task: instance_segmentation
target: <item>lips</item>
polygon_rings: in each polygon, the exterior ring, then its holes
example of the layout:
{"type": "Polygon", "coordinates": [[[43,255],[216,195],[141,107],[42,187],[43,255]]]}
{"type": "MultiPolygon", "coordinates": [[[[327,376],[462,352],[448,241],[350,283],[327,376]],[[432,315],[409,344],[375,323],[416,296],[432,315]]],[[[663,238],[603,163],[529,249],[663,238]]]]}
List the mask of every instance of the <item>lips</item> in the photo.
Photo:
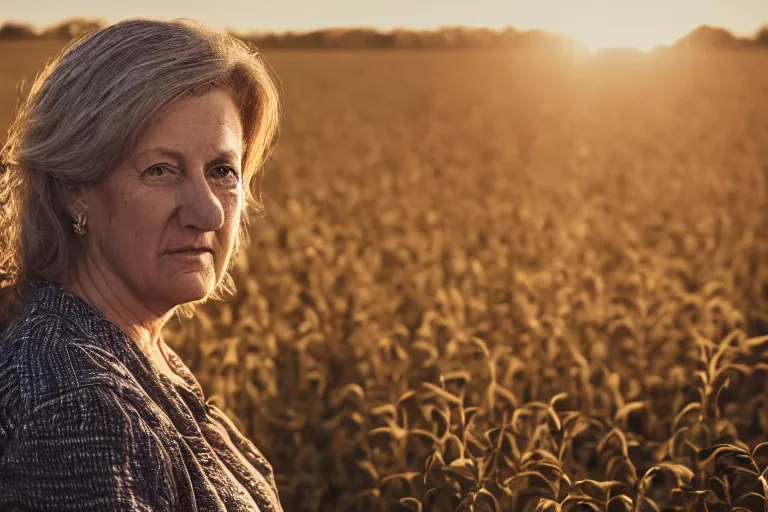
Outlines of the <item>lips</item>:
{"type": "Polygon", "coordinates": [[[209,253],[213,255],[214,251],[212,249],[205,247],[199,248],[191,247],[187,247],[189,248],[184,248],[172,251],[170,251],[170,254],[200,254],[209,253]]]}

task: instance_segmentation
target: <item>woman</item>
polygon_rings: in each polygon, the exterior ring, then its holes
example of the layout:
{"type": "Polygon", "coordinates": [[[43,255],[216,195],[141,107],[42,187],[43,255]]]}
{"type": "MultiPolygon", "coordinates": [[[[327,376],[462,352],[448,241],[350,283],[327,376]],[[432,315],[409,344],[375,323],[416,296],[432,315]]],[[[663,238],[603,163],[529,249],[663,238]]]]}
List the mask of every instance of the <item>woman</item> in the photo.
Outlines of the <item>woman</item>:
{"type": "Polygon", "coordinates": [[[260,211],[260,171],[277,138],[281,105],[278,88],[264,62],[243,43],[187,20],[161,21],[131,19],[92,33],[66,47],[38,76],[18,113],[0,157],[4,169],[0,186],[0,272],[5,278],[0,324],[7,324],[0,338],[0,508],[12,506],[36,510],[246,510],[281,511],[272,467],[217,406],[207,403],[196,379],[162,339],[161,328],[175,313],[189,317],[193,305],[234,290],[228,274],[247,226],[248,206],[260,211]]]}

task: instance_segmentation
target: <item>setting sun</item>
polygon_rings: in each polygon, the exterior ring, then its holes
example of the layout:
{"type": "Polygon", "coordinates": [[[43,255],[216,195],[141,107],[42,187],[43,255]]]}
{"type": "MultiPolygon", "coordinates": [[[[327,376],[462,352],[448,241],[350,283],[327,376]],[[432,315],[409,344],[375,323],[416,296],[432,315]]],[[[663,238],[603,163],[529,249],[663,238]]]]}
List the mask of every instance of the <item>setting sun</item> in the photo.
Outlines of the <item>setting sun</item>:
{"type": "Polygon", "coordinates": [[[646,0],[642,1],[622,0],[590,0],[577,2],[543,2],[550,4],[550,9],[543,9],[539,12],[530,12],[532,19],[527,21],[532,27],[543,28],[571,36],[585,45],[592,52],[607,48],[628,48],[646,51],[658,46],[671,44],[698,26],[704,24],[730,27],[736,32],[750,32],[766,14],[768,2],[761,6],[758,2],[746,1],[727,2],[711,0],[646,0]],[[749,27],[750,18],[756,25],[749,27]]]}
{"type": "Polygon", "coordinates": [[[608,48],[627,48],[648,51],[658,46],[671,44],[694,27],[681,28],[672,26],[651,26],[653,21],[638,20],[637,26],[629,28],[607,24],[594,26],[586,23],[582,25],[574,24],[573,28],[562,33],[571,36],[587,47],[590,52],[608,48]]]}

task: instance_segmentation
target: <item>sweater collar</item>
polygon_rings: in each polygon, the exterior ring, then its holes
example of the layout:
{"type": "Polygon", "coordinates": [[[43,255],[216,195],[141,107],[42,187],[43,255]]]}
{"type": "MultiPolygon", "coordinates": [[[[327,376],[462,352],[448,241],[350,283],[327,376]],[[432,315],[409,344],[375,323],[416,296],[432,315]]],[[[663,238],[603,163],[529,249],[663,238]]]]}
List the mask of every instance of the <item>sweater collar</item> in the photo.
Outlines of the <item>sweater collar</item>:
{"type": "Polygon", "coordinates": [[[69,319],[89,331],[102,336],[107,335],[111,339],[116,337],[119,339],[130,338],[123,330],[110,320],[97,308],[74,293],[67,287],[60,282],[48,279],[38,279],[32,283],[35,293],[32,299],[35,305],[49,312],[69,319]]]}
{"type": "Polygon", "coordinates": [[[97,309],[89,303],[71,291],[64,285],[56,281],[45,279],[40,279],[33,282],[32,286],[35,290],[34,301],[48,311],[54,313],[70,318],[81,318],[98,319],[112,324],[114,328],[119,330],[119,328],[110,321],[97,309]]]}
{"type": "MultiPolygon", "coordinates": [[[[109,319],[98,309],[74,293],[60,282],[48,279],[38,279],[32,283],[33,293],[31,299],[33,306],[67,319],[77,325],[83,330],[109,342],[113,350],[122,355],[142,359],[149,367],[153,367],[147,357],[132,340],[129,335],[109,319]]],[[[201,399],[203,399],[199,385],[191,372],[179,357],[165,342],[161,334],[160,343],[164,344],[165,350],[169,355],[168,363],[187,385],[174,382],[175,386],[181,385],[201,399]]]]}

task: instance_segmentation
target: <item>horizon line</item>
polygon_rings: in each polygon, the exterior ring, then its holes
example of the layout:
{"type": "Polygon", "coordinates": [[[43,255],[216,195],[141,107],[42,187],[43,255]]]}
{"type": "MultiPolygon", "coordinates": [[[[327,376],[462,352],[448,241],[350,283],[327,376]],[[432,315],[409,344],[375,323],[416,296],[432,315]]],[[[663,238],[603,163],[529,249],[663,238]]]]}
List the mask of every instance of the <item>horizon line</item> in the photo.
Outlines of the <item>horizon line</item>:
{"type": "MultiPolygon", "coordinates": [[[[573,37],[565,32],[541,27],[527,27],[510,24],[499,25],[457,24],[437,24],[428,26],[400,25],[391,25],[383,26],[370,24],[322,25],[310,28],[279,28],[273,29],[256,27],[247,29],[240,29],[228,26],[218,29],[241,34],[258,33],[271,34],[311,32],[315,31],[345,29],[360,29],[373,30],[381,32],[392,32],[400,30],[425,31],[433,31],[460,28],[500,31],[512,29],[520,32],[539,31],[573,37]]],[[[62,19],[54,23],[41,25],[25,20],[9,18],[0,19],[0,25],[11,24],[29,25],[39,31],[58,26],[69,21],[80,20],[91,22],[101,22],[108,26],[127,19],[143,18],[148,19],[194,19],[212,27],[217,26],[199,19],[182,16],[174,17],[136,16],[124,18],[114,21],[98,16],[70,16],[62,19]]],[[[681,37],[700,27],[707,27],[724,30],[736,36],[755,36],[762,30],[768,28],[768,19],[757,22],[751,32],[735,31],[727,26],[714,23],[703,23],[693,26],[686,31],[681,32],[681,37]]]]}

